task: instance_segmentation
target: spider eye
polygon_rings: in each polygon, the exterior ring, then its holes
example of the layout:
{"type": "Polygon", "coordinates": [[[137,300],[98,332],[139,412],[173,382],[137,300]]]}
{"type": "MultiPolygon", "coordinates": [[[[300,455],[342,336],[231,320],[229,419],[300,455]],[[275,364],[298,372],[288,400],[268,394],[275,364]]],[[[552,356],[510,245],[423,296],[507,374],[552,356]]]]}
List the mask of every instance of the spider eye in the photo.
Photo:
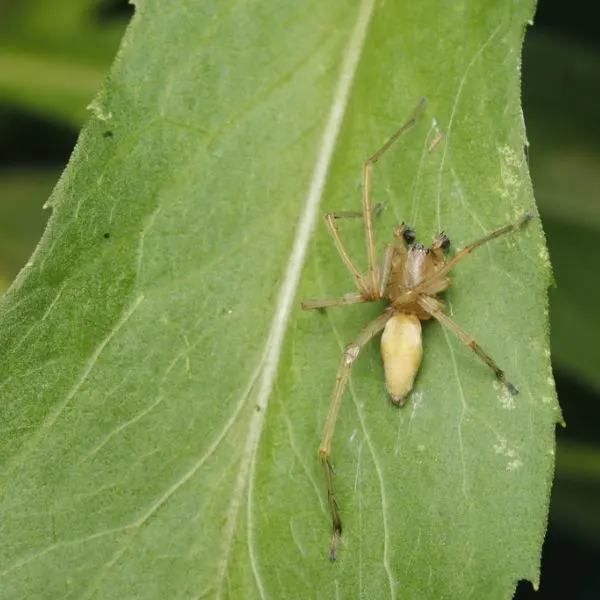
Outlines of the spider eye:
{"type": "Polygon", "coordinates": [[[407,245],[411,245],[415,243],[416,239],[416,235],[414,229],[408,226],[404,225],[402,227],[402,234],[404,239],[407,244],[407,245]]]}

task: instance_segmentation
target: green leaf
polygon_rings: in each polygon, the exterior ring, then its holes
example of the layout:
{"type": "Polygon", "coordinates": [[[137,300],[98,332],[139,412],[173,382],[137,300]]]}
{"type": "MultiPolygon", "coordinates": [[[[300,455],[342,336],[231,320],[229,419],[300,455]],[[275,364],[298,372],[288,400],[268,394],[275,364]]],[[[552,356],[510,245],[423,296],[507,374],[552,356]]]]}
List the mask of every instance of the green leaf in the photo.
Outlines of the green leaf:
{"type": "MultiPolygon", "coordinates": [[[[457,268],[447,300],[448,312],[481,342],[522,390],[518,398],[509,397],[472,353],[433,322],[425,325],[425,361],[408,405],[400,411],[387,400],[376,342],[360,355],[343,402],[332,454],[344,531],[338,563],[327,563],[330,522],[317,450],[342,349],[382,308],[367,304],[318,314],[299,311],[300,298],[339,295],[353,287],[317,215],[326,210],[360,208],[361,163],[409,114],[421,95],[429,97],[429,113],[384,158],[374,173],[374,198],[386,206],[375,227],[380,246],[391,240],[393,224],[409,219],[424,241],[442,226],[458,247],[515,218],[534,205],[524,159],[518,78],[519,55],[524,26],[533,11],[530,3],[399,4],[365,1],[348,3],[280,4],[241,3],[141,3],[69,166],[51,198],[53,217],[33,260],[1,302],[2,484],[1,596],[60,598],[281,598],[286,597],[509,598],[521,577],[537,583],[553,465],[554,423],[559,417],[549,363],[546,300],[549,271],[540,221],[480,250],[457,268]],[[445,137],[431,153],[427,149],[438,127],[445,137]]],[[[358,219],[342,231],[352,256],[364,256],[364,242],[358,219]]]]}

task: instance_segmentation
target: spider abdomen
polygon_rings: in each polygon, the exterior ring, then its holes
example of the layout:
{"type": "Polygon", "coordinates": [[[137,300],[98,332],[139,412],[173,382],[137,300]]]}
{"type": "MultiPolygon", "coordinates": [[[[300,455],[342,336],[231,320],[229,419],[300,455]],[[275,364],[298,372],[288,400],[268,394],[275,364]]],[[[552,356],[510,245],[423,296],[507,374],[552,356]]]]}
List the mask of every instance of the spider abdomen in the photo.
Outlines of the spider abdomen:
{"type": "Polygon", "coordinates": [[[387,321],[381,339],[381,353],[384,366],[386,385],[387,390],[393,402],[400,406],[404,404],[406,397],[412,389],[423,355],[421,322],[418,317],[413,314],[398,312],[387,321]]]}

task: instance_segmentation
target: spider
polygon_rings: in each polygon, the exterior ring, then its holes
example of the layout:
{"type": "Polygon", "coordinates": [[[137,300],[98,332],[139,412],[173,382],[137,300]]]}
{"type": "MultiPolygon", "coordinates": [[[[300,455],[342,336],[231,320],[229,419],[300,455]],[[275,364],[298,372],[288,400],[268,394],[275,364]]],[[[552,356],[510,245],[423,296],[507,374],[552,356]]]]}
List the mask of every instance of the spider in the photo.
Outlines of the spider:
{"type": "Polygon", "coordinates": [[[394,230],[395,244],[386,246],[380,266],[377,261],[373,228],[373,216],[379,207],[372,208],[371,181],[373,167],[396,140],[419,119],[426,106],[426,100],[422,99],[410,119],[391,136],[363,165],[363,210],[359,212],[334,212],[325,214],[325,222],[342,261],[353,276],[358,291],[337,298],[318,300],[307,300],[301,303],[303,310],[318,309],[384,300],[390,302],[384,312],[367,325],[355,340],[345,348],[339,368],[319,452],[325,474],[329,506],[331,511],[333,533],[328,558],[334,562],[342,532],[342,523],[334,490],[331,457],[332,440],[343,393],[352,367],[362,348],[382,330],[381,349],[387,391],[393,403],[401,407],[412,388],[423,356],[421,329],[421,321],[435,319],[450,330],[482,359],[511,394],[516,395],[519,391],[507,378],[504,372],[481,346],[443,311],[443,303],[437,296],[450,287],[449,272],[462,260],[476,249],[489,241],[520,228],[533,218],[533,213],[527,212],[514,222],[496,230],[458,251],[452,258],[445,258],[450,246],[449,238],[442,232],[438,233],[429,248],[417,242],[414,229],[403,223],[394,230]],[[336,221],[348,217],[363,217],[368,259],[368,273],[361,274],[341,242],[336,221]]]}

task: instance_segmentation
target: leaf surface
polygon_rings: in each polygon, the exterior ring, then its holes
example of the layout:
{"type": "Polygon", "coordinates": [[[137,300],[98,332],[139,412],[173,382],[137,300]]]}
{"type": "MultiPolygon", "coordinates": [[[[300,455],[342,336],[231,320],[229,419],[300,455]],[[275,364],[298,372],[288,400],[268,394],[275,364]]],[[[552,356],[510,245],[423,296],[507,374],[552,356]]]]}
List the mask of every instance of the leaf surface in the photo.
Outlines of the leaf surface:
{"type": "MultiPolygon", "coordinates": [[[[397,4],[366,1],[310,4],[212,3],[141,3],[69,166],[50,200],[53,216],[33,260],[1,302],[2,486],[1,596],[61,598],[331,598],[510,598],[519,578],[537,581],[553,465],[554,423],[559,417],[549,363],[546,298],[549,270],[540,222],[491,244],[457,267],[447,299],[448,312],[481,342],[522,390],[516,399],[510,398],[473,354],[434,322],[425,326],[426,357],[408,406],[399,411],[386,399],[377,343],[367,346],[356,364],[340,415],[332,458],[345,530],[339,562],[326,562],[330,523],[317,451],[341,350],[382,307],[365,304],[320,314],[299,311],[300,298],[336,296],[352,286],[317,215],[326,210],[360,208],[361,163],[407,117],[422,94],[429,98],[428,114],[384,158],[374,174],[374,197],[386,207],[375,226],[379,246],[390,240],[394,224],[410,220],[424,241],[443,227],[457,248],[510,221],[534,205],[522,149],[524,136],[519,101],[518,66],[524,26],[533,11],[530,3],[397,4]],[[430,153],[427,149],[439,128],[444,140],[430,153]]],[[[364,269],[364,242],[358,219],[343,229],[349,250],[364,269]]]]}

